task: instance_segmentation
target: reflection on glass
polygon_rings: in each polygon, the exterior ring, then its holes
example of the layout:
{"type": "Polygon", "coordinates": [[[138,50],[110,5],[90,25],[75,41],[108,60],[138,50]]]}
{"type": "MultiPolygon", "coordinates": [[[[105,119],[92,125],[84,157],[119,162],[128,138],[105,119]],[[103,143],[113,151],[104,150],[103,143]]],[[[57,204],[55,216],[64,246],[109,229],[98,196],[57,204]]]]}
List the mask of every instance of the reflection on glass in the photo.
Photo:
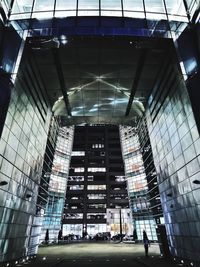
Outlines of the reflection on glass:
{"type": "Polygon", "coordinates": [[[165,0],[167,11],[169,14],[174,15],[182,16],[186,16],[186,11],[184,5],[184,1],[182,0],[176,0],[178,1],[170,0],[165,0]]]}
{"type": "Polygon", "coordinates": [[[66,0],[68,1],[64,0],[57,0],[56,3],[56,10],[72,10],[76,9],[76,7],[77,1],[75,0],[66,0]]]}
{"type": "Polygon", "coordinates": [[[165,11],[163,1],[159,0],[145,0],[145,8],[147,12],[163,13],[165,13],[165,11]]]}
{"type": "Polygon", "coordinates": [[[76,10],[72,11],[56,11],[55,13],[55,17],[65,17],[76,16],[76,10]]]}
{"type": "Polygon", "coordinates": [[[34,6],[34,11],[44,11],[53,10],[54,8],[54,0],[36,0],[34,6]]]}
{"type": "Polygon", "coordinates": [[[14,1],[14,4],[12,9],[12,13],[27,13],[31,12],[33,1],[34,0],[27,0],[19,1],[21,0],[18,0],[14,1]]]}
{"type": "Polygon", "coordinates": [[[78,9],[99,9],[99,0],[79,0],[78,3],[78,9]]]}
{"type": "Polygon", "coordinates": [[[123,8],[124,10],[135,11],[142,11],[144,10],[143,1],[144,0],[123,0],[123,8]]]}
{"type": "Polygon", "coordinates": [[[110,0],[101,0],[101,9],[117,10],[122,10],[121,1],[122,0],[114,0],[116,1],[110,0]]]}
{"type": "MultiPolygon", "coordinates": [[[[112,16],[121,17],[122,15],[122,11],[118,11],[110,10],[111,11],[102,10],[101,13],[102,16],[112,16]]],[[[116,109],[115,112],[116,114],[116,109]]]]}

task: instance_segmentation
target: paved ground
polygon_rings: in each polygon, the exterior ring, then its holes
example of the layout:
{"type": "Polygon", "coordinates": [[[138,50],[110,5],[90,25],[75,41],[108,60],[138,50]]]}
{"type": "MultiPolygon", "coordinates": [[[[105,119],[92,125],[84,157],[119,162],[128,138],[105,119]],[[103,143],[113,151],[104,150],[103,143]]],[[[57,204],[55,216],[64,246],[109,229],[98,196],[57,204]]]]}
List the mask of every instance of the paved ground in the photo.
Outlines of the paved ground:
{"type": "Polygon", "coordinates": [[[140,244],[110,243],[97,242],[95,243],[84,243],[76,243],[61,245],[51,245],[44,247],[39,248],[39,251],[36,259],[25,263],[19,266],[36,267],[88,267],[130,267],[172,267],[179,266],[172,263],[161,258],[160,255],[158,245],[152,244],[149,249],[149,256],[148,258],[144,256],[144,247],[140,244]]]}

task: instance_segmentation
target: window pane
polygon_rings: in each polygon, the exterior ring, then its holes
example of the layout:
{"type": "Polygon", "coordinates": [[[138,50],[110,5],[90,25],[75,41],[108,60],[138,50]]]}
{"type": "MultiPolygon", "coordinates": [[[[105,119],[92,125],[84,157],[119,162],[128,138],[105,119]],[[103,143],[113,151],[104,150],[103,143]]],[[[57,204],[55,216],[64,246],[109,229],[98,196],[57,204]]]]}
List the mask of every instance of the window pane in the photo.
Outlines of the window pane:
{"type": "Polygon", "coordinates": [[[143,1],[141,0],[123,0],[123,8],[124,10],[137,11],[142,11],[144,10],[143,1]]]}
{"type": "Polygon", "coordinates": [[[101,9],[117,10],[121,10],[122,9],[121,4],[121,0],[114,0],[116,1],[110,0],[101,0],[101,9]]]}
{"type": "Polygon", "coordinates": [[[99,0],[79,0],[78,5],[78,9],[99,9],[99,0]]]}
{"type": "Polygon", "coordinates": [[[76,5],[77,1],[75,0],[66,0],[68,1],[64,0],[57,0],[56,3],[56,10],[72,10],[76,9],[76,5]]]}
{"type": "Polygon", "coordinates": [[[20,13],[31,12],[33,0],[27,0],[19,1],[21,0],[16,0],[15,2],[14,0],[14,5],[12,9],[12,13],[20,13]]]}
{"type": "Polygon", "coordinates": [[[42,19],[49,18],[53,17],[53,11],[51,12],[34,12],[32,16],[34,18],[42,19]]]}
{"type": "Polygon", "coordinates": [[[182,16],[186,16],[186,11],[184,7],[183,1],[181,0],[173,1],[175,0],[165,0],[167,9],[167,12],[170,14],[182,16]]]}
{"type": "Polygon", "coordinates": [[[56,11],[55,13],[55,17],[65,17],[76,16],[76,10],[72,11],[56,11]]]}
{"type": "Polygon", "coordinates": [[[163,13],[165,13],[164,4],[163,6],[163,1],[161,0],[145,0],[145,8],[147,12],[163,13]]]}
{"type": "Polygon", "coordinates": [[[104,10],[102,12],[101,10],[101,15],[104,16],[111,16],[122,17],[122,11],[113,11],[107,10],[109,11],[104,10]]]}
{"type": "Polygon", "coordinates": [[[34,11],[42,11],[53,10],[54,8],[54,0],[36,0],[34,6],[34,11]]]}
{"type": "Polygon", "coordinates": [[[134,12],[124,11],[124,17],[140,18],[145,18],[144,12],[134,12]]]}
{"type": "Polygon", "coordinates": [[[99,10],[79,10],[78,12],[78,16],[99,16],[99,10]]]}

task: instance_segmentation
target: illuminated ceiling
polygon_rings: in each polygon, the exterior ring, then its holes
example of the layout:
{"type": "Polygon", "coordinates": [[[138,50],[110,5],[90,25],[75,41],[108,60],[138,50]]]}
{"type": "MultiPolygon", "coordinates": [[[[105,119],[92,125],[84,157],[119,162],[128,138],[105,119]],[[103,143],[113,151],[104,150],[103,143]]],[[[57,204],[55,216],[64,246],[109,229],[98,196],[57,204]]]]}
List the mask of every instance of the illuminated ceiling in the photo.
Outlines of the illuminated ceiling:
{"type": "Polygon", "coordinates": [[[55,115],[64,116],[67,124],[97,123],[124,124],[133,124],[134,120],[143,114],[147,100],[158,76],[163,64],[169,56],[169,50],[172,44],[169,39],[165,39],[133,37],[107,37],[76,37],[68,39],[63,38],[60,43],[55,40],[42,41],[37,39],[29,39],[27,47],[31,56],[40,72],[44,82],[55,115]]]}

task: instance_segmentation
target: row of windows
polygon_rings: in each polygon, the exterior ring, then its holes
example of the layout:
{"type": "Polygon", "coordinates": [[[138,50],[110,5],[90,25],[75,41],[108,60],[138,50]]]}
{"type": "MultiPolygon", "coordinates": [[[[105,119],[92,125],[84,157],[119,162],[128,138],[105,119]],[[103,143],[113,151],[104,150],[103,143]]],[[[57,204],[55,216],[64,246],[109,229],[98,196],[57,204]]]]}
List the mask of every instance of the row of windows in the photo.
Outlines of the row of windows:
{"type": "MultiPolygon", "coordinates": [[[[87,185],[87,189],[90,190],[106,190],[106,185],[87,185]]],[[[84,185],[70,185],[69,187],[68,185],[68,190],[82,190],[84,189],[84,185]]]]}
{"type": "MultiPolygon", "coordinates": [[[[183,0],[174,1],[174,0],[129,0],[114,0],[116,1],[108,0],[68,0],[67,2],[64,0],[15,0],[14,5],[12,11],[11,19],[30,18],[32,12],[33,12],[32,17],[43,18],[57,16],[55,17],[77,16],[96,16],[100,15],[105,16],[118,16],[137,17],[142,18],[146,17],[150,19],[167,19],[167,13],[170,20],[185,21],[187,22],[187,16],[186,11],[183,0]],[[18,15],[19,13],[24,14],[23,17],[18,15]]],[[[194,13],[197,6],[197,1],[193,0],[187,0],[189,8],[190,13],[194,13]]]]}
{"type": "MultiPolygon", "coordinates": [[[[90,167],[86,170],[89,172],[106,172],[106,168],[104,167],[90,167]]],[[[81,172],[85,172],[85,168],[83,167],[77,167],[73,168],[70,168],[74,170],[74,172],[80,173],[81,172]]]]}

